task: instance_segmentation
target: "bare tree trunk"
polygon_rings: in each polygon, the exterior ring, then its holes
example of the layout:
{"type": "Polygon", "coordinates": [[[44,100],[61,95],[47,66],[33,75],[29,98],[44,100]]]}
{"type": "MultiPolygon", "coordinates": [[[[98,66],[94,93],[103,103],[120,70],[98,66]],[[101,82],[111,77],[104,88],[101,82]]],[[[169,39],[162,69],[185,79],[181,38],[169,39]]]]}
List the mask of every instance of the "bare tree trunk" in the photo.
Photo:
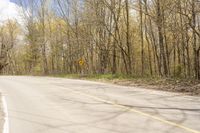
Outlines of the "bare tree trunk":
{"type": "Polygon", "coordinates": [[[157,19],[158,33],[159,37],[160,53],[160,58],[162,62],[162,66],[164,74],[163,72],[163,76],[168,76],[168,73],[167,64],[165,51],[164,44],[164,35],[163,30],[164,32],[163,25],[163,16],[161,6],[160,0],[156,0],[157,12],[157,19]]]}
{"type": "Polygon", "coordinates": [[[139,0],[140,14],[140,31],[141,45],[141,61],[142,67],[141,70],[142,68],[141,75],[144,76],[144,42],[143,27],[143,11],[142,0],[139,0]]]}

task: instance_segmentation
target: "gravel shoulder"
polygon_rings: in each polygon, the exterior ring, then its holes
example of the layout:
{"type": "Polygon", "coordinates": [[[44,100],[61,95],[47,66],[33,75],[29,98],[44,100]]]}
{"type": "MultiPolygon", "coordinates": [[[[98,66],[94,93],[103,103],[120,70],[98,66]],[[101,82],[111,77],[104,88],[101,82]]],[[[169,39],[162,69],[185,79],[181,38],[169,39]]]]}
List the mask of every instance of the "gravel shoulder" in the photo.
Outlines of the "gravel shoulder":
{"type": "Polygon", "coordinates": [[[0,93],[0,133],[3,133],[3,129],[4,119],[3,106],[2,101],[2,97],[0,93]]]}

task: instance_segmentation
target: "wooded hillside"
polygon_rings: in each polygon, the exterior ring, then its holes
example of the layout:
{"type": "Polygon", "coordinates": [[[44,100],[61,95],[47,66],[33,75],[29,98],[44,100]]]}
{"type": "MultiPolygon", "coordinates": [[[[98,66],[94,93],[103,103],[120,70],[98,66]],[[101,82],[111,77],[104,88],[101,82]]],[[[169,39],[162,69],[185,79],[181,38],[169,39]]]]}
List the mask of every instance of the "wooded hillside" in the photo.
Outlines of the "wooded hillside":
{"type": "Polygon", "coordinates": [[[25,8],[22,14],[24,21],[23,27],[16,22],[10,20],[5,24],[0,26],[0,69],[3,74],[42,74],[46,75],[51,74],[104,74],[106,73],[145,77],[172,77],[200,79],[200,1],[196,0],[56,0],[52,1],[46,0],[29,0],[28,5],[26,2],[19,0],[19,3],[25,8]]]}

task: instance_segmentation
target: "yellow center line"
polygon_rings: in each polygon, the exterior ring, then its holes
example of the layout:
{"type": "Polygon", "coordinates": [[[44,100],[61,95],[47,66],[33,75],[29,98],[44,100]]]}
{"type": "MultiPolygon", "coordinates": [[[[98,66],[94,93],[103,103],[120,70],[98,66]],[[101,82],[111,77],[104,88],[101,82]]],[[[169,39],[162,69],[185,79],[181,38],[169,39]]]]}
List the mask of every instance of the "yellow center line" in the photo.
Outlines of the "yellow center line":
{"type": "Polygon", "coordinates": [[[108,100],[106,100],[102,98],[89,94],[79,91],[70,89],[68,88],[71,92],[77,93],[83,95],[84,95],[98,101],[106,103],[122,109],[128,110],[130,112],[136,113],[146,117],[149,117],[150,118],[161,122],[172,126],[177,127],[181,129],[183,129],[191,133],[200,133],[200,131],[195,130],[182,125],[174,122],[170,121],[164,119],[150,114],[134,109],[133,108],[118,104],[108,100]]]}

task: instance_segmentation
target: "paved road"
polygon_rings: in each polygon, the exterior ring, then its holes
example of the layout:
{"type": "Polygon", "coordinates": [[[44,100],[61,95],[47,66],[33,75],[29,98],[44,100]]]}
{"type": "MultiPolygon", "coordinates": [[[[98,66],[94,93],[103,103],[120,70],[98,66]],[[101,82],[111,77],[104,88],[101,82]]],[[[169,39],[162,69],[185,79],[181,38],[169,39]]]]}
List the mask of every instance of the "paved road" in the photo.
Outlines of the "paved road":
{"type": "Polygon", "coordinates": [[[0,79],[0,90],[5,95],[8,108],[9,126],[10,133],[200,133],[200,98],[196,97],[184,96],[180,94],[163,92],[130,87],[125,87],[108,84],[87,81],[67,79],[42,77],[22,77],[2,76],[0,79]]]}

